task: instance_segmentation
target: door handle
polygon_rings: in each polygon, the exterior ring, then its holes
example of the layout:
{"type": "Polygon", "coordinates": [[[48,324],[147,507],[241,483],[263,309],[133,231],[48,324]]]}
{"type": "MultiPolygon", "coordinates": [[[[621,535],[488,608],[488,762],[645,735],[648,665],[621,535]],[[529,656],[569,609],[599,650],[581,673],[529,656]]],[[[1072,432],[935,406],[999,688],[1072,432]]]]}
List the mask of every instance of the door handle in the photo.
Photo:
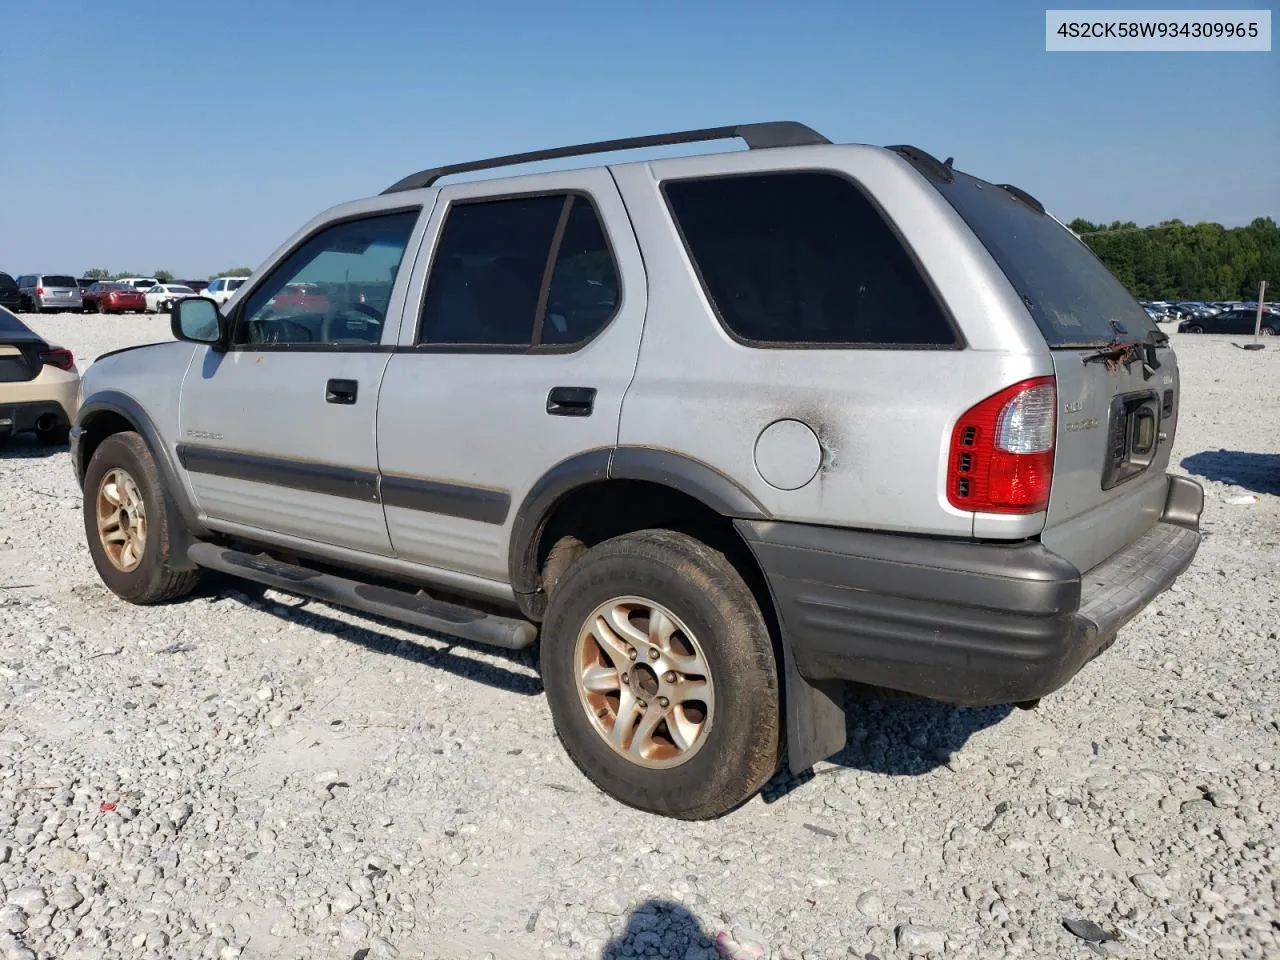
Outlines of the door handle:
{"type": "Polygon", "coordinates": [[[331,379],[327,381],[325,399],[327,403],[348,405],[352,405],[356,403],[358,391],[358,381],[349,379],[331,379]]]}
{"type": "Polygon", "coordinates": [[[589,387],[573,387],[561,386],[552,388],[547,396],[546,411],[549,415],[584,417],[592,415],[597,389],[589,387]]]}

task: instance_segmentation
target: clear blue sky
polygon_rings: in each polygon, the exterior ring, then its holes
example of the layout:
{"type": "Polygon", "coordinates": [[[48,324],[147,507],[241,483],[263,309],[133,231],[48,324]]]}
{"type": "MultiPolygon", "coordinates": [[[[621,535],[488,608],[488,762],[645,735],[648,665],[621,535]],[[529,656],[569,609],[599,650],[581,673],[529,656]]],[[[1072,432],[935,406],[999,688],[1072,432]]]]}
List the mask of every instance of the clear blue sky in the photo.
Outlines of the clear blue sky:
{"type": "Polygon", "coordinates": [[[215,5],[133,0],[43,0],[9,4],[0,56],[0,268],[8,272],[166,269],[194,279],[231,266],[255,266],[304,221],[333,203],[377,192],[410,171],[439,163],[597,139],[752,120],[799,119],[841,142],[914,143],[972,173],[1025,187],[1063,219],[1217,221],[1236,226],[1262,214],[1280,218],[1280,53],[1078,54],[1044,52],[1044,4],[795,0],[786,4],[746,0],[436,3],[405,0],[229,0],[215,5]]]}

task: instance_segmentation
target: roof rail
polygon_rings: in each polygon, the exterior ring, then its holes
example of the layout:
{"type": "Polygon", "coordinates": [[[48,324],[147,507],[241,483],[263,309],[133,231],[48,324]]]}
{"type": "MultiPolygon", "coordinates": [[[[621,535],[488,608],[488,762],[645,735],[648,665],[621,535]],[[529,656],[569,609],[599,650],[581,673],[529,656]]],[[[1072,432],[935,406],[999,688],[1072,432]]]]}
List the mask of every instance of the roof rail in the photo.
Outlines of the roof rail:
{"type": "Polygon", "coordinates": [[[632,138],[619,139],[503,156],[426,169],[405,177],[382,192],[388,194],[429,187],[443,177],[456,174],[555,159],[661,146],[741,138],[750,149],[827,144],[832,142],[803,123],[792,121],[777,121],[708,128],[632,138]]]}

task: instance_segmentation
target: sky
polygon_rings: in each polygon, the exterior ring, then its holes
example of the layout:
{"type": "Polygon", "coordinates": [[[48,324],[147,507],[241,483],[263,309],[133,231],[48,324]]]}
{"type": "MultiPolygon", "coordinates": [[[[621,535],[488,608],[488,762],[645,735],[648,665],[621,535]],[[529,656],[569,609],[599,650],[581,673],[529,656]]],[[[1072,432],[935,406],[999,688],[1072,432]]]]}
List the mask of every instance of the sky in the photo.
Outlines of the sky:
{"type": "Polygon", "coordinates": [[[9,4],[0,55],[0,265],[6,273],[168,270],[191,280],[236,267],[255,267],[312,216],[335,203],[377,193],[411,171],[444,163],[602,139],[760,120],[799,119],[838,143],[913,144],[976,175],[1029,190],[1061,219],[1246,223],[1259,215],[1280,219],[1280,49],[1267,53],[1046,53],[1044,6],[1025,3],[708,0],[420,2],[409,0],[226,0],[216,5],[130,0],[43,0],[9,4]]]}

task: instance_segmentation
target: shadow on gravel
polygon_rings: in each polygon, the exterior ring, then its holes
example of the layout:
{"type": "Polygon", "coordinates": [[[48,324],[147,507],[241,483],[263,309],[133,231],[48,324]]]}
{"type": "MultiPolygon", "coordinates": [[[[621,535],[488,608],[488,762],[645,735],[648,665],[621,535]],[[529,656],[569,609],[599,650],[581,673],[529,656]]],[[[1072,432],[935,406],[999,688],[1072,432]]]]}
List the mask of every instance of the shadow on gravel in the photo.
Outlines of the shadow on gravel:
{"type": "Polygon", "coordinates": [[[210,574],[202,584],[199,595],[212,598],[233,599],[294,624],[327,633],[376,653],[400,658],[416,665],[443,670],[465,679],[482,683],[509,692],[530,696],[542,693],[541,681],[536,672],[534,651],[520,652],[466,642],[457,638],[441,636],[434,638],[448,646],[440,648],[401,639],[378,631],[379,625],[404,630],[413,628],[361,612],[354,612],[367,626],[356,626],[327,615],[321,602],[299,597],[287,604],[264,599],[266,587],[247,581],[210,574]],[[467,656],[469,650],[508,660],[515,666],[525,667],[527,674],[467,656]]]}
{"type": "Polygon", "coordinates": [[[13,437],[0,437],[0,460],[32,460],[45,459],[65,452],[69,449],[66,443],[57,444],[41,443],[29,434],[24,433],[13,437]]]}
{"type": "Polygon", "coordinates": [[[717,957],[713,938],[689,909],[678,903],[656,899],[643,902],[629,913],[625,929],[606,944],[600,956],[600,960],[619,960],[623,958],[657,956],[681,958],[689,956],[717,957]]]}
{"type": "Polygon", "coordinates": [[[1254,492],[1280,495],[1280,454],[1270,453],[1255,453],[1220,449],[1216,451],[1206,451],[1186,457],[1181,461],[1182,467],[1191,473],[1212,481],[1241,486],[1254,492]]]}
{"type": "Polygon", "coordinates": [[[825,767],[817,773],[810,769],[794,777],[785,769],[765,786],[762,796],[766,803],[772,803],[806,784],[824,772],[844,767],[893,776],[920,776],[947,764],[974,734],[1003,721],[1015,708],[1011,705],[974,708],[960,707],[924,699],[873,699],[850,688],[845,697],[847,742],[845,749],[828,759],[836,767],[825,767]]]}

